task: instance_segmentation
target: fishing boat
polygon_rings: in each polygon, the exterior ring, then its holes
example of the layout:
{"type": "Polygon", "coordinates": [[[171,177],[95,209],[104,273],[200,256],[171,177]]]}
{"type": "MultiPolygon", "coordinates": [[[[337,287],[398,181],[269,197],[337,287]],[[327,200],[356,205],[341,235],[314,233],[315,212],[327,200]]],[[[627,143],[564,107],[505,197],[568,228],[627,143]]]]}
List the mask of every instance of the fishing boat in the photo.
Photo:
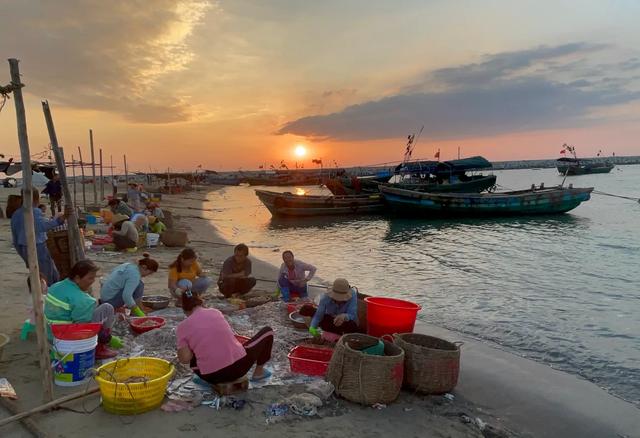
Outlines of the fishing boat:
{"type": "MultiPolygon", "coordinates": [[[[575,147],[564,143],[560,153],[564,155],[568,152],[572,157],[563,156],[556,161],[556,167],[560,174],[572,176],[576,175],[593,174],[610,173],[615,166],[607,160],[599,159],[578,159],[576,152],[575,147]]],[[[601,150],[598,154],[600,157],[601,150]]]]}
{"type": "Polygon", "coordinates": [[[478,217],[483,216],[507,216],[553,214],[564,213],[575,208],[585,201],[589,200],[593,188],[574,188],[571,184],[567,187],[558,186],[547,188],[542,185],[525,190],[493,193],[428,193],[402,189],[394,187],[381,186],[380,189],[385,201],[394,212],[431,217],[454,216],[478,217]]]}
{"type": "Polygon", "coordinates": [[[305,195],[297,195],[287,192],[283,193],[263,190],[254,190],[257,196],[273,216],[315,216],[338,215],[356,215],[381,213],[384,209],[382,196],[380,194],[345,196],[327,196],[305,195]]]}

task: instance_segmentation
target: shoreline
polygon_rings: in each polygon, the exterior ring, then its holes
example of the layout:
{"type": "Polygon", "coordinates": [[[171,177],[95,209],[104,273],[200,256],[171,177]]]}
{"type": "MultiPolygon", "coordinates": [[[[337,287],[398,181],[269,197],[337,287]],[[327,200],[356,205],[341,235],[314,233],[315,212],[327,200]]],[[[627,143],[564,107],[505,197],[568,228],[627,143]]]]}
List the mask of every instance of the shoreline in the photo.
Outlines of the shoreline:
{"type": "MultiPolygon", "coordinates": [[[[454,340],[463,340],[460,381],[453,393],[456,397],[455,406],[514,432],[519,436],[640,436],[640,411],[631,404],[613,396],[591,383],[547,366],[498,349],[467,336],[417,321],[415,331],[454,340]]],[[[26,268],[10,246],[10,238],[2,253],[13,254],[13,259],[5,255],[9,269],[2,273],[6,291],[2,294],[3,316],[0,320],[0,331],[12,334],[12,343],[5,350],[0,374],[9,378],[21,398],[20,407],[26,409],[38,405],[40,390],[36,362],[34,366],[35,339],[23,343],[16,338],[24,315],[15,309],[9,314],[11,306],[26,309],[30,299],[22,284],[26,268]]],[[[406,433],[424,437],[423,417],[411,419],[416,423],[410,423],[408,410],[420,405],[420,400],[407,399],[405,390],[400,400],[381,411],[348,403],[349,412],[340,416],[309,421],[298,420],[280,425],[270,425],[265,436],[280,436],[284,433],[303,437],[320,427],[333,427],[326,436],[344,436],[338,429],[352,423],[351,436],[379,430],[397,433],[403,426],[406,433]]],[[[202,206],[211,190],[190,193],[205,195],[202,199],[167,195],[161,204],[174,213],[180,228],[186,228],[194,242],[190,245],[200,254],[203,267],[211,277],[216,278],[223,260],[232,253],[233,244],[224,238],[214,222],[177,212],[202,206]]],[[[177,434],[187,431],[204,431],[203,427],[229,426],[234,434],[240,436],[252,435],[264,429],[264,420],[247,417],[247,412],[221,411],[209,416],[210,410],[198,409],[191,412],[172,414],[156,411],[137,418],[138,427],[145,427],[150,436],[159,436],[171,430],[165,424],[167,420],[177,426],[177,434]]],[[[55,430],[62,436],[99,435],[110,436],[122,428],[121,421],[99,409],[93,415],[81,417],[73,413],[62,411],[33,417],[44,430],[55,430]]],[[[428,416],[429,432],[441,432],[446,436],[483,436],[478,430],[463,424],[457,419],[428,413],[431,406],[424,412],[416,408],[416,415],[428,416]]],[[[159,248],[149,251],[162,264],[159,272],[144,281],[147,293],[169,295],[166,286],[166,267],[182,248],[159,248]]],[[[99,255],[90,252],[90,257],[103,267],[102,276],[118,263],[142,256],[140,250],[137,254],[99,255]]],[[[275,279],[278,267],[251,255],[255,277],[275,279]]],[[[258,282],[257,290],[274,290],[273,286],[258,282]]],[[[57,396],[77,391],[55,387],[57,396]]],[[[252,390],[248,395],[267,394],[272,390],[252,390]]],[[[98,397],[89,397],[86,404],[91,407],[96,405],[98,397]]],[[[15,425],[2,430],[3,434],[21,429],[15,425]]],[[[1,229],[6,233],[9,220],[3,219],[1,229]]],[[[70,404],[77,409],[82,409],[83,402],[70,404]]],[[[442,399],[435,395],[428,400],[442,399]]]]}

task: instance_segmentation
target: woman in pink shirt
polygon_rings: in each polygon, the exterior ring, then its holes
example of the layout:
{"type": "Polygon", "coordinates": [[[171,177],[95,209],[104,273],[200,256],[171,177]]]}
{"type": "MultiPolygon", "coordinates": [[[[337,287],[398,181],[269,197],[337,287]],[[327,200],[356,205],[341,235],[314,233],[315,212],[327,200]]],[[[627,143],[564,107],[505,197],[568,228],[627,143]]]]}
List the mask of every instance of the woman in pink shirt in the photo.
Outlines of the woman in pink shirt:
{"type": "Polygon", "coordinates": [[[270,360],[273,343],[273,330],[269,327],[265,327],[243,345],[236,340],[234,332],[220,311],[212,308],[204,308],[202,300],[190,291],[186,291],[181,297],[183,311],[188,317],[177,326],[177,351],[179,362],[189,364],[195,373],[204,380],[212,384],[230,382],[246,375],[253,365],[256,365],[251,380],[256,381],[268,378],[272,373],[263,366],[270,360]]]}

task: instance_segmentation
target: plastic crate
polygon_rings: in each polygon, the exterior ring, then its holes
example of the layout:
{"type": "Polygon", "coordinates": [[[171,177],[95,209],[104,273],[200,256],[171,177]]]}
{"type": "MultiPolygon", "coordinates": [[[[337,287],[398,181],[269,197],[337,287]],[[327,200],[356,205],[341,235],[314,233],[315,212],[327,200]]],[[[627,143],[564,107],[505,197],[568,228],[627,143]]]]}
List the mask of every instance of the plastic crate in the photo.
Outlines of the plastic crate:
{"type": "Polygon", "coordinates": [[[316,348],[308,346],[296,346],[289,352],[288,356],[290,363],[291,372],[313,376],[325,376],[331,359],[333,354],[333,350],[325,348],[316,348]]]}

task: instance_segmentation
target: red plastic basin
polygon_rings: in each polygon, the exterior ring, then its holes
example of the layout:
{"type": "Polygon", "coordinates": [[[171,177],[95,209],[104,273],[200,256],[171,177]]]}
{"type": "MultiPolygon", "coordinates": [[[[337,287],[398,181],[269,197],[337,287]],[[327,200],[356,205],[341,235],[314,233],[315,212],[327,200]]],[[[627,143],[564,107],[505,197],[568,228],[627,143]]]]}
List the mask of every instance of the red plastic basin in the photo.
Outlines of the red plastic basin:
{"type": "Polygon", "coordinates": [[[375,297],[366,297],[364,301],[367,303],[367,333],[372,336],[380,337],[386,335],[392,335],[395,333],[409,333],[413,332],[418,311],[421,310],[421,306],[415,303],[403,300],[393,298],[375,297]]]}
{"type": "Polygon", "coordinates": [[[165,319],[160,317],[136,317],[138,318],[131,319],[129,323],[132,330],[139,334],[147,332],[151,330],[159,328],[165,325],[165,319]],[[151,320],[151,323],[147,322],[151,320]]]}
{"type": "Polygon", "coordinates": [[[100,323],[76,323],[74,324],[51,324],[51,330],[54,337],[60,340],[71,341],[87,339],[97,335],[101,328],[102,324],[100,323]]]}

